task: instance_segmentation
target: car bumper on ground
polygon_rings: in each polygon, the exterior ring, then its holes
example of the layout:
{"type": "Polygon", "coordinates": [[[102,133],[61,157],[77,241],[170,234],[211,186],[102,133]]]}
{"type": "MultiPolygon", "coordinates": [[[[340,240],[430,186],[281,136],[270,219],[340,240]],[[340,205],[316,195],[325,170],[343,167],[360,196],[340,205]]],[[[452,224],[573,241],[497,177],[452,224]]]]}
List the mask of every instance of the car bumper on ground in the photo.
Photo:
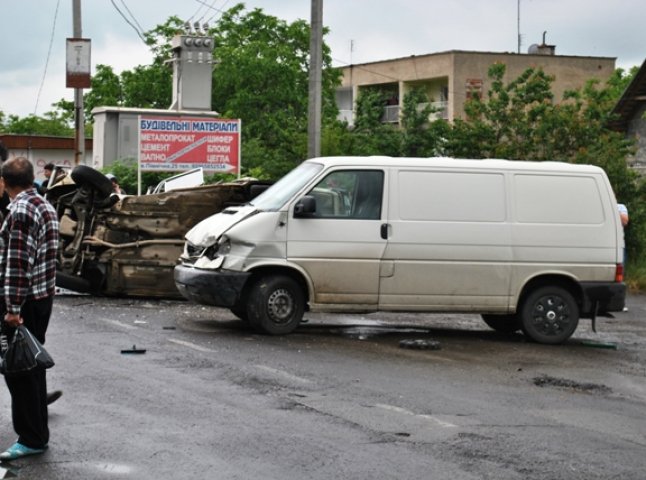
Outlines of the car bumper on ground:
{"type": "Polygon", "coordinates": [[[223,270],[205,270],[178,264],[174,270],[175,283],[181,295],[187,299],[196,303],[231,308],[239,301],[244,285],[251,274],[246,272],[239,272],[223,270]]]}

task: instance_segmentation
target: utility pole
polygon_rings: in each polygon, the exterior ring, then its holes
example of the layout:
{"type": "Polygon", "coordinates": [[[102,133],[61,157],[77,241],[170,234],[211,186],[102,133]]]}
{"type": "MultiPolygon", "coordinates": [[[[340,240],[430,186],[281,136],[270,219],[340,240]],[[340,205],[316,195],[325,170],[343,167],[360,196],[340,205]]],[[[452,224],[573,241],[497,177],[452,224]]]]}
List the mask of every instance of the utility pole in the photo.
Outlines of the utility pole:
{"type": "MultiPolygon", "coordinates": [[[[75,121],[75,145],[76,147],[74,165],[78,165],[84,161],[85,157],[85,144],[84,115],[83,88],[74,88],[74,95],[75,121]]],[[[81,14],[81,0],[73,0],[73,35],[74,39],[82,39],[81,14]]]]}
{"type": "Polygon", "coordinates": [[[520,1],[522,0],[517,0],[517,37],[518,49],[517,53],[520,54],[521,52],[521,43],[520,22],[520,1]]]}
{"type": "Polygon", "coordinates": [[[322,30],[323,0],[312,0],[311,5],[311,22],[310,55],[309,90],[308,113],[308,158],[312,158],[320,156],[321,131],[322,89],[322,30]]]}

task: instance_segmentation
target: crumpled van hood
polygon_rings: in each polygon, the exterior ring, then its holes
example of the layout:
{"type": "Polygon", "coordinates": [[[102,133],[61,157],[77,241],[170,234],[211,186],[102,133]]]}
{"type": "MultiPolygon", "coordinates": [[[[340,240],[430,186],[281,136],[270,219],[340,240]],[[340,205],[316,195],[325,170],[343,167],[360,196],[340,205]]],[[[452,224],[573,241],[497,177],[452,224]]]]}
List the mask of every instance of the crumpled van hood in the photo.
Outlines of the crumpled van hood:
{"type": "Polygon", "coordinates": [[[222,211],[203,220],[194,226],[185,236],[186,240],[193,245],[200,247],[207,247],[216,243],[220,236],[232,227],[244,219],[258,211],[253,205],[242,205],[244,206],[229,207],[222,211]]]}

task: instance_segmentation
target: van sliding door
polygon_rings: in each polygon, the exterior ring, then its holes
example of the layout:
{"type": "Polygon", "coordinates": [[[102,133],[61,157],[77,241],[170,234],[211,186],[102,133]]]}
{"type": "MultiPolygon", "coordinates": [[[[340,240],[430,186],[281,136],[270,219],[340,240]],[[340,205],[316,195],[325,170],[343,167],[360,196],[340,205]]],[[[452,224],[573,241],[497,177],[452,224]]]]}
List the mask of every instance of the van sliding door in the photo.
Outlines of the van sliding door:
{"type": "Polygon", "coordinates": [[[509,213],[507,207],[507,190],[504,172],[409,169],[403,168],[391,171],[388,216],[388,240],[381,271],[379,307],[384,310],[396,310],[401,309],[447,311],[506,311],[509,301],[511,258],[509,213]]]}

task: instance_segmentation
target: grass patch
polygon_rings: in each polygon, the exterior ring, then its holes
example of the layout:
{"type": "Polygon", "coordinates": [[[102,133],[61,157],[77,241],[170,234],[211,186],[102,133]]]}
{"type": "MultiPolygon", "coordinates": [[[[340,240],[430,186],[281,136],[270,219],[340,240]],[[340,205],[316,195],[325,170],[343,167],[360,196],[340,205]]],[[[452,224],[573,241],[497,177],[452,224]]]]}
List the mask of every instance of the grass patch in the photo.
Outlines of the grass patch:
{"type": "Polygon", "coordinates": [[[634,293],[639,292],[646,292],[646,260],[640,259],[635,262],[630,261],[629,259],[626,270],[626,277],[625,281],[629,291],[634,293]]]}

